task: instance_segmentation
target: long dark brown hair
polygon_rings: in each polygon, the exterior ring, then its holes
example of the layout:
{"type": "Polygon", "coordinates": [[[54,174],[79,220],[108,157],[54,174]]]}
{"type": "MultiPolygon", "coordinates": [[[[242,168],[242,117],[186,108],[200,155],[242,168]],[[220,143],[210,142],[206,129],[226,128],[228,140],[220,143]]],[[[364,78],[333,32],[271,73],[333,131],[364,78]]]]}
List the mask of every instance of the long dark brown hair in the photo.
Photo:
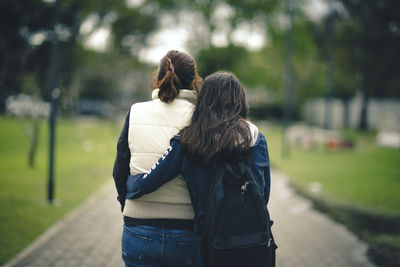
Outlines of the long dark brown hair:
{"type": "Polygon", "coordinates": [[[248,112],[248,106],[246,101],[245,92],[238,79],[232,73],[224,72],[218,72],[209,76],[205,79],[201,90],[198,97],[190,125],[183,129],[181,133],[181,139],[183,147],[189,154],[190,157],[205,162],[209,162],[213,157],[226,152],[242,152],[248,150],[251,142],[251,132],[248,124],[245,119],[248,112]]]}
{"type": "Polygon", "coordinates": [[[151,87],[151,89],[159,88],[159,92],[158,95],[161,101],[168,103],[173,101],[178,94],[180,89],[191,89],[192,82],[195,81],[194,86],[194,90],[198,91],[199,86],[201,86],[202,79],[198,74],[195,60],[191,56],[179,51],[175,50],[170,50],[160,61],[160,63],[156,77],[153,80],[151,87]]]}

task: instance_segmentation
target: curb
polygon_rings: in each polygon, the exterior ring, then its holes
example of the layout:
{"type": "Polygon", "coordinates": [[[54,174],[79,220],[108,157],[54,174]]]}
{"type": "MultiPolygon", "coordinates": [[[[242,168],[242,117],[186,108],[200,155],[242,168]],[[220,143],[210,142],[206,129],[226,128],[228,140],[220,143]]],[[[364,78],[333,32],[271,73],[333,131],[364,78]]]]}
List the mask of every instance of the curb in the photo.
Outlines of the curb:
{"type": "Polygon", "coordinates": [[[59,233],[62,228],[71,221],[78,217],[82,213],[86,210],[99,199],[111,191],[113,187],[113,182],[108,182],[103,185],[96,191],[87,198],[82,204],[78,206],[68,213],[62,218],[46,230],[29,245],[21,251],[9,261],[5,263],[2,267],[10,267],[14,266],[21,261],[31,254],[34,250],[38,248],[45,243],[54,236],[59,233]]]}

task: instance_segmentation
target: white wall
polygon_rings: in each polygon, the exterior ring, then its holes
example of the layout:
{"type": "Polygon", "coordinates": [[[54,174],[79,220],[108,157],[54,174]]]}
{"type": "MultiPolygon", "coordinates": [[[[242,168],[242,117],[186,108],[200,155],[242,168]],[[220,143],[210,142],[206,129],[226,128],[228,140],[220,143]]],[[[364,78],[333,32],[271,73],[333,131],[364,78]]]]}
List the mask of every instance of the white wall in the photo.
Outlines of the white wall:
{"type": "MultiPolygon", "coordinates": [[[[384,99],[370,99],[368,105],[368,126],[372,129],[400,132],[400,100],[384,99]]],[[[303,119],[308,123],[313,125],[324,126],[326,101],[322,98],[308,100],[303,106],[302,113],[303,119]]],[[[344,126],[344,105],[342,101],[338,99],[332,99],[331,104],[331,128],[340,128],[344,126]]],[[[349,123],[351,128],[357,128],[359,121],[361,106],[361,96],[357,96],[351,100],[349,104],[349,123]]]]}

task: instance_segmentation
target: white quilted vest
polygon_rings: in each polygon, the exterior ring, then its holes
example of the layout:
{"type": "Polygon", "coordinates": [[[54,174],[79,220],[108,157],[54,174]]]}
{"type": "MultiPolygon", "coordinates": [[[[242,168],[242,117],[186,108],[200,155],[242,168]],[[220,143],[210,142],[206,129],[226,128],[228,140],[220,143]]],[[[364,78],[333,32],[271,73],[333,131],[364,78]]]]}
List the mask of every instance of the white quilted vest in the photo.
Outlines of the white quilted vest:
{"type": "MultiPolygon", "coordinates": [[[[171,138],[190,123],[196,97],[196,92],[192,90],[181,90],[178,96],[170,103],[164,103],[158,97],[158,88],[152,92],[152,101],[137,103],[132,106],[130,112],[129,130],[128,141],[131,154],[130,167],[130,171],[132,175],[147,172],[153,165],[164,153],[169,146],[171,138]]],[[[136,218],[160,218],[183,219],[193,219],[194,213],[185,181],[180,175],[162,186],[153,193],[145,195],[138,199],[132,200],[127,198],[123,214],[125,216],[136,218]]]]}

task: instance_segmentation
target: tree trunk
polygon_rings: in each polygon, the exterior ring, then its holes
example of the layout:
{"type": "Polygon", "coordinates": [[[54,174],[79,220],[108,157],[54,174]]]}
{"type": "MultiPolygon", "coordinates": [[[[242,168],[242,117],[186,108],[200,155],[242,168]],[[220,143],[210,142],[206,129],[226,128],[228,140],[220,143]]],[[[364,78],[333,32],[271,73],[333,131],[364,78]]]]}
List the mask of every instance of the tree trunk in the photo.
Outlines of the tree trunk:
{"type": "Polygon", "coordinates": [[[37,150],[39,138],[40,120],[39,118],[34,118],[33,121],[33,129],[31,139],[30,149],[28,155],[28,163],[30,168],[33,168],[35,165],[36,152],[37,150]]]}
{"type": "Polygon", "coordinates": [[[285,67],[284,76],[284,80],[286,95],[284,110],[283,132],[282,145],[282,158],[290,158],[290,146],[287,134],[287,130],[288,130],[292,122],[292,112],[293,100],[292,98],[294,86],[293,71],[293,18],[294,14],[293,11],[292,0],[286,0],[285,2],[286,14],[289,19],[289,27],[285,32],[284,55],[284,61],[285,67]]]}
{"type": "Polygon", "coordinates": [[[362,131],[366,131],[368,128],[368,94],[365,85],[365,79],[363,75],[362,74],[360,81],[361,102],[360,120],[359,121],[358,129],[362,131]]]}
{"type": "Polygon", "coordinates": [[[326,37],[327,41],[326,62],[327,69],[326,78],[325,100],[324,128],[329,130],[332,126],[332,105],[333,87],[334,81],[333,77],[334,73],[334,62],[333,58],[334,50],[334,44],[335,22],[335,15],[333,9],[326,22],[326,37]]]}
{"type": "Polygon", "coordinates": [[[342,99],[343,107],[343,111],[344,109],[343,116],[343,127],[347,129],[350,127],[350,99],[346,98],[344,98],[342,99]]]}

